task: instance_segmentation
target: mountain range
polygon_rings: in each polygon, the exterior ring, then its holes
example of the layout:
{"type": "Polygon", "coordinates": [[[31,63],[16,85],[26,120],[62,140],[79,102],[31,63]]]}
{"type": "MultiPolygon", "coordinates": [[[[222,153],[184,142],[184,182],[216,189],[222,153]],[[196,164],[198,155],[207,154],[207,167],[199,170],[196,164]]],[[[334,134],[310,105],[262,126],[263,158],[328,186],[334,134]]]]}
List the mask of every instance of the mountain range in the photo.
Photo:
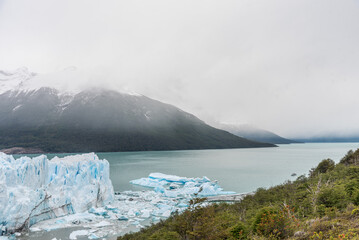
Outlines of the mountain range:
{"type": "Polygon", "coordinates": [[[139,94],[131,94],[103,88],[93,88],[76,92],[65,92],[49,86],[35,86],[30,83],[39,76],[38,74],[32,73],[25,68],[12,72],[0,71],[0,149],[17,147],[28,148],[35,148],[45,152],[86,152],[93,151],[98,152],[123,151],[162,150],[198,149],[236,148],[253,147],[273,147],[273,144],[257,142],[236,136],[226,131],[211,127],[193,115],[171,105],[163,103],[139,94]]]}
{"type": "Polygon", "coordinates": [[[298,143],[301,141],[297,141],[289,139],[284,138],[270,131],[255,127],[251,125],[247,124],[230,124],[220,123],[215,125],[217,127],[224,130],[229,132],[237,136],[241,137],[255,141],[261,142],[265,142],[275,144],[283,144],[298,143]]]}

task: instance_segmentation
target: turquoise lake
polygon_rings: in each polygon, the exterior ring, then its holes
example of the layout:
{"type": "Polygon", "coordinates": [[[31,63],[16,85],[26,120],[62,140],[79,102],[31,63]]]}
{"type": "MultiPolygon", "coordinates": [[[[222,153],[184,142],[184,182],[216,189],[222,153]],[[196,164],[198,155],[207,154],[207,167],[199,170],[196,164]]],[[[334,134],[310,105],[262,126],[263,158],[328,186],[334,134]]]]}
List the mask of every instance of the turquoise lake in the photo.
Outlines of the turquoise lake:
{"type": "MultiPolygon", "coordinates": [[[[218,180],[219,184],[226,190],[241,193],[253,191],[260,187],[269,187],[282,183],[287,180],[294,180],[298,175],[307,174],[310,168],[314,167],[323,159],[330,158],[337,162],[351,149],[355,150],[359,147],[359,143],[307,143],[305,144],[297,144],[281,145],[275,148],[228,149],[220,150],[201,150],[167,151],[132,152],[98,153],[99,157],[106,159],[110,162],[110,174],[115,191],[134,190],[140,190],[144,188],[130,184],[129,181],[137,178],[146,177],[153,172],[157,172],[188,177],[199,177],[206,176],[212,180],[218,180]],[[297,174],[297,176],[292,177],[293,172],[297,174]]],[[[48,154],[49,159],[55,155],[62,156],[70,154],[48,154]]]]}

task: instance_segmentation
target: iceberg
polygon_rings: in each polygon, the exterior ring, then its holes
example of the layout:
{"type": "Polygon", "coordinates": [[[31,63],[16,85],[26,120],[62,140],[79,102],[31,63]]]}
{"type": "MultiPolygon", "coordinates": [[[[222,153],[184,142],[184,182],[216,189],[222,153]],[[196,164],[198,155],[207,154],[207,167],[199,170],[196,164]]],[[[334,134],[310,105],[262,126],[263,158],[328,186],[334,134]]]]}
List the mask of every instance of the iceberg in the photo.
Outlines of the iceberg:
{"type": "Polygon", "coordinates": [[[90,233],[89,232],[88,230],[76,230],[78,231],[74,231],[70,234],[69,239],[74,240],[72,239],[77,239],[78,236],[86,236],[90,233]]]}
{"type": "Polygon", "coordinates": [[[0,152],[0,236],[24,229],[28,228],[38,222],[49,219],[84,212],[90,209],[99,208],[111,203],[114,199],[114,192],[112,183],[109,177],[109,165],[108,161],[99,159],[97,155],[93,153],[69,156],[62,158],[56,157],[50,160],[44,155],[32,158],[28,157],[21,157],[16,159],[12,156],[0,152]]]}
{"type": "Polygon", "coordinates": [[[151,188],[156,192],[161,194],[166,197],[172,198],[176,198],[181,197],[190,198],[195,196],[206,197],[211,196],[222,195],[235,194],[235,192],[225,191],[218,185],[217,181],[212,181],[205,176],[201,178],[192,178],[182,177],[174,175],[169,175],[161,173],[152,173],[146,178],[142,178],[130,181],[133,184],[151,188]]]}

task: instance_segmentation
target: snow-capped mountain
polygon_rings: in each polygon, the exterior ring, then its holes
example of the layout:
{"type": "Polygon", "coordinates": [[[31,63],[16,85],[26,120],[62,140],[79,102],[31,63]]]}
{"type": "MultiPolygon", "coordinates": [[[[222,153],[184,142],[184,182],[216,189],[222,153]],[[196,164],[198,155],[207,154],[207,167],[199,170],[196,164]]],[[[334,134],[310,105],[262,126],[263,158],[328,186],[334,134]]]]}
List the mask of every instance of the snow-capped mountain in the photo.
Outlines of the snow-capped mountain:
{"type": "Polygon", "coordinates": [[[185,112],[171,105],[160,102],[138,94],[121,93],[113,90],[94,88],[82,91],[69,93],[49,87],[39,87],[31,82],[40,76],[23,68],[13,73],[1,72],[3,81],[2,89],[0,93],[0,149],[12,147],[30,147],[39,148],[45,151],[56,152],[114,151],[187,149],[224,148],[255,147],[264,147],[273,145],[254,142],[233,135],[227,132],[209,126],[193,115],[185,112]]]}
{"type": "Polygon", "coordinates": [[[14,71],[4,71],[0,70],[0,94],[1,94],[7,91],[22,90],[32,89],[32,87],[28,84],[31,79],[36,76],[36,74],[32,72],[29,71],[25,66],[14,71]]]}

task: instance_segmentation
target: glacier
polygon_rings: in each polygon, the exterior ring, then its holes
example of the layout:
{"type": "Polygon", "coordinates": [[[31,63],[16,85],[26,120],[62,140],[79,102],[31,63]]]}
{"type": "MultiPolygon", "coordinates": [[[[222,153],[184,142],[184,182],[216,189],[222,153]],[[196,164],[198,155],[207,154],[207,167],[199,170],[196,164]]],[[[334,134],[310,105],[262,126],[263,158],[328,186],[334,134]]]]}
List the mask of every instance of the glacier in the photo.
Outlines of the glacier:
{"type": "MultiPolygon", "coordinates": [[[[137,231],[143,227],[167,218],[173,213],[185,211],[189,206],[189,200],[195,197],[203,197],[228,194],[234,194],[234,192],[223,191],[216,181],[211,181],[208,177],[194,178],[183,177],[158,173],[151,173],[148,177],[129,181],[134,184],[150,188],[151,190],[114,192],[109,173],[109,163],[105,160],[100,160],[96,154],[92,153],[68,156],[61,158],[55,157],[50,160],[44,155],[32,158],[24,156],[16,159],[12,156],[0,152],[0,235],[6,235],[11,239],[24,233],[22,230],[30,229],[25,233],[36,237],[57,229],[65,229],[70,230],[69,239],[75,239],[85,237],[92,239],[122,235],[131,231],[137,231]]],[[[203,205],[210,204],[204,201],[203,205]]]]}
{"type": "Polygon", "coordinates": [[[16,159],[12,156],[0,152],[0,235],[8,234],[28,228],[36,223],[44,220],[72,214],[84,212],[93,207],[97,208],[111,203],[114,199],[114,192],[112,183],[109,177],[109,165],[108,161],[99,159],[97,155],[93,153],[69,156],[62,158],[56,157],[50,160],[44,155],[32,158],[28,157],[21,157],[16,159]]]}
{"type": "MultiPolygon", "coordinates": [[[[84,231],[77,229],[69,234],[74,238],[80,233],[87,234],[88,239],[94,239],[122,235],[129,232],[137,231],[144,227],[169,217],[172,213],[185,211],[189,206],[189,200],[197,196],[208,196],[228,194],[235,192],[227,192],[223,191],[216,181],[212,181],[206,177],[198,178],[190,178],[164,174],[160,173],[151,173],[148,177],[130,181],[131,183],[152,188],[149,190],[115,192],[115,199],[112,203],[102,207],[96,208],[92,207],[83,213],[78,213],[65,216],[40,222],[34,225],[30,230],[35,234],[40,230],[39,234],[43,234],[49,231],[62,228],[71,229],[71,227],[82,227],[84,231]]],[[[203,202],[203,206],[211,203],[203,202]]]]}

